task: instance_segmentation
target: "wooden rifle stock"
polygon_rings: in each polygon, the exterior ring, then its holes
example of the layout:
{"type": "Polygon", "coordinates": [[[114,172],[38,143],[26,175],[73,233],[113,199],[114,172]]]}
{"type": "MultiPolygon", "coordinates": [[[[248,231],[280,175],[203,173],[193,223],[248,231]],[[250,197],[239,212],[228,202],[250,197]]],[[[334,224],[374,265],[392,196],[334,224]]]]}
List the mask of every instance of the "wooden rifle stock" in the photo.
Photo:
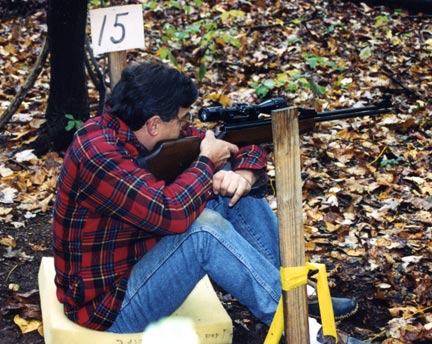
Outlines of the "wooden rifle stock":
{"type": "Polygon", "coordinates": [[[178,175],[191,165],[193,161],[197,158],[200,152],[200,147],[201,139],[197,137],[186,137],[175,140],[171,140],[163,142],[150,154],[147,156],[138,158],[138,164],[139,166],[148,170],[159,180],[164,180],[169,183],[173,181],[178,175]]]}
{"type": "MultiPolygon", "coordinates": [[[[197,158],[200,152],[200,147],[201,139],[197,137],[187,137],[163,142],[148,156],[138,158],[137,161],[139,166],[148,170],[159,180],[163,180],[170,184],[180,174],[191,165],[193,161],[197,158]]],[[[272,121],[270,116],[259,120],[228,123],[224,123],[216,137],[237,145],[239,147],[252,144],[272,143],[272,121]]],[[[379,114],[388,113],[391,103],[389,98],[385,97],[383,101],[375,105],[357,108],[342,109],[318,113],[313,110],[305,109],[299,109],[299,120],[300,132],[303,133],[312,130],[317,122],[379,114]]]]}
{"type": "MultiPolygon", "coordinates": [[[[138,158],[138,162],[139,166],[148,170],[159,180],[164,180],[168,183],[172,182],[175,178],[191,165],[193,161],[197,158],[200,152],[200,147],[201,139],[197,137],[187,137],[163,142],[147,156],[138,158]]],[[[237,145],[240,147],[251,144],[272,143],[272,132],[271,121],[266,121],[264,125],[252,126],[225,131],[220,132],[216,137],[237,145]]],[[[301,132],[312,130],[315,124],[312,120],[301,121],[301,132]]]]}

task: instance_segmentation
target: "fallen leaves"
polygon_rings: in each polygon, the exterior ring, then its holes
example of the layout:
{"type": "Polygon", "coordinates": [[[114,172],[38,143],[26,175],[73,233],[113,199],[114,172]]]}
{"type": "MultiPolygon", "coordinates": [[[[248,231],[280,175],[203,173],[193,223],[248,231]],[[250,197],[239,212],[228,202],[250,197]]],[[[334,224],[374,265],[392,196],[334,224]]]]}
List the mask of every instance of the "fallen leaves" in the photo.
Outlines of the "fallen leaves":
{"type": "Polygon", "coordinates": [[[317,131],[303,135],[302,153],[304,182],[303,189],[303,204],[306,227],[315,229],[306,231],[306,237],[316,245],[308,245],[307,255],[314,261],[330,263],[329,273],[332,286],[342,285],[340,281],[350,284],[348,296],[356,295],[355,290],[367,291],[371,287],[369,297],[388,302],[387,322],[380,323],[384,331],[377,334],[384,343],[410,343],[417,340],[429,340],[431,311],[429,307],[432,303],[432,289],[430,273],[432,269],[431,241],[432,237],[431,191],[432,181],[431,168],[432,132],[428,124],[419,132],[415,118],[408,119],[404,116],[386,115],[367,125],[369,120],[355,120],[341,124],[337,122],[320,125],[317,131]],[[405,319],[408,308],[411,313],[411,319],[405,319]],[[361,288],[356,281],[359,277],[363,283],[361,288]]]}
{"type": "Polygon", "coordinates": [[[9,288],[9,296],[5,305],[2,305],[0,309],[0,313],[4,316],[11,314],[15,314],[13,319],[15,324],[18,325],[22,333],[26,333],[38,330],[41,335],[43,335],[42,324],[42,317],[39,302],[39,294],[38,290],[34,290],[24,293],[19,293],[16,288],[9,288]]]}
{"type": "Polygon", "coordinates": [[[9,187],[3,184],[1,185],[0,186],[0,203],[7,204],[13,204],[16,197],[17,191],[16,189],[9,187]]]}
{"type": "Polygon", "coordinates": [[[394,318],[389,321],[389,325],[387,329],[387,334],[390,338],[383,341],[382,344],[410,343],[414,341],[428,341],[432,340],[432,315],[424,313],[432,308],[431,306],[425,309],[418,309],[414,307],[396,307],[389,310],[391,314],[394,318]],[[420,315],[415,321],[412,317],[420,315]]]}
{"type": "Polygon", "coordinates": [[[31,213],[26,216],[30,217],[32,213],[43,212],[47,212],[51,207],[57,180],[58,171],[62,161],[61,157],[56,153],[49,153],[47,156],[40,158],[33,154],[32,150],[24,150],[17,153],[11,158],[4,155],[0,155],[0,171],[2,174],[2,179],[0,183],[0,220],[11,223],[12,219],[10,212],[14,209],[24,210],[31,213]]]}
{"type": "MultiPolygon", "coordinates": [[[[191,12],[187,14],[162,2],[154,3],[156,10],[145,9],[145,27],[148,43],[146,51],[129,53],[131,61],[159,57],[162,44],[170,52],[180,68],[190,74],[197,74],[197,67],[203,62],[206,68],[199,73],[201,98],[196,106],[206,103],[217,103],[227,106],[237,102],[257,102],[260,96],[283,96],[291,105],[305,107],[316,106],[319,111],[351,106],[363,106],[377,100],[386,92],[393,94],[394,113],[371,117],[321,123],[302,137],[303,205],[307,256],[312,260],[324,262],[328,267],[331,286],[358,300],[364,308],[362,322],[354,331],[368,336],[383,329],[378,339],[384,343],[407,343],[417,340],[431,340],[432,207],[432,181],[431,76],[432,38],[430,18],[423,16],[334,0],[268,2],[261,0],[253,5],[247,2],[218,2],[213,8],[210,2],[202,2],[202,6],[190,5],[191,12]],[[176,36],[187,34],[189,39],[177,40],[168,34],[167,23],[176,36]],[[211,36],[205,26],[212,26],[218,35],[211,36]]],[[[26,232],[36,214],[51,211],[57,177],[62,158],[54,152],[38,158],[24,146],[35,139],[37,130],[43,122],[48,92],[48,74],[45,69],[17,113],[0,135],[3,150],[0,154],[0,222],[9,228],[1,231],[2,258],[13,263],[31,261],[33,254],[49,249],[41,243],[29,243],[30,251],[16,243],[16,231],[26,232]]],[[[0,112],[6,109],[33,63],[46,30],[44,13],[36,13],[25,26],[9,21],[0,24],[0,63],[5,73],[0,92],[0,112]]],[[[277,212],[274,183],[270,187],[269,204],[277,212]]],[[[269,178],[276,177],[269,152],[269,178]]],[[[96,103],[98,95],[91,89],[91,97],[96,103]]],[[[23,322],[23,331],[34,326],[23,322]]]]}
{"type": "Polygon", "coordinates": [[[13,259],[18,259],[22,261],[26,261],[29,262],[33,261],[34,257],[26,254],[26,252],[21,249],[12,249],[11,245],[10,247],[9,245],[5,250],[7,252],[3,253],[3,255],[4,258],[13,259]]]}
{"type": "Polygon", "coordinates": [[[17,247],[16,246],[16,240],[13,238],[9,236],[10,237],[5,237],[0,239],[0,243],[1,245],[13,248],[17,247]]]}
{"type": "Polygon", "coordinates": [[[18,315],[15,315],[14,319],[14,323],[18,326],[23,334],[31,332],[37,330],[41,332],[39,332],[43,337],[42,325],[42,321],[40,320],[30,319],[32,320],[27,320],[23,318],[18,315]]]}

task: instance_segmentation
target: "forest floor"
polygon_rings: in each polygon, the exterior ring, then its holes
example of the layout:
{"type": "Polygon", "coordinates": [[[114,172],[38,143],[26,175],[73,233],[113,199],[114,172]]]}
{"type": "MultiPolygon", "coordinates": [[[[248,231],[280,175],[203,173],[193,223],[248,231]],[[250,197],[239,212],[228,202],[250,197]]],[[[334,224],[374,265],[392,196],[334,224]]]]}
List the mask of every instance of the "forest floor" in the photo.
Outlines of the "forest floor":
{"type": "MultiPolygon", "coordinates": [[[[391,94],[394,106],[390,114],[322,123],[301,136],[304,223],[307,260],[326,264],[332,295],[355,298],[359,304],[358,314],[340,324],[341,328],[361,339],[388,344],[426,343],[432,341],[432,120],[432,21],[430,15],[337,0],[279,1],[234,2],[226,1],[206,1],[186,15],[177,8],[160,5],[145,13],[146,49],[128,53],[128,60],[159,59],[163,53],[186,72],[195,74],[200,83],[201,98],[197,106],[217,101],[225,105],[240,101],[255,102],[271,97],[285,97],[293,106],[314,107],[319,111],[343,107],[366,105],[380,100],[383,94],[391,94]],[[199,17],[217,25],[212,38],[189,24],[199,17]],[[200,61],[206,64],[205,76],[199,71],[200,61]]],[[[41,257],[51,255],[51,212],[58,172],[62,162],[62,152],[52,152],[37,157],[27,148],[37,137],[39,128],[43,123],[49,89],[49,62],[16,113],[0,132],[0,330],[3,344],[15,343],[36,344],[42,343],[37,276],[41,257]]],[[[0,20],[0,63],[3,78],[0,82],[0,114],[5,111],[22,85],[35,61],[47,32],[45,11],[41,10],[22,17],[0,20]]],[[[263,342],[267,329],[237,302],[221,291],[221,298],[234,322],[234,344],[263,342]]],[[[269,202],[277,212],[272,149],[269,145],[269,202]]],[[[98,95],[89,81],[90,103],[96,109],[98,95]]]]}

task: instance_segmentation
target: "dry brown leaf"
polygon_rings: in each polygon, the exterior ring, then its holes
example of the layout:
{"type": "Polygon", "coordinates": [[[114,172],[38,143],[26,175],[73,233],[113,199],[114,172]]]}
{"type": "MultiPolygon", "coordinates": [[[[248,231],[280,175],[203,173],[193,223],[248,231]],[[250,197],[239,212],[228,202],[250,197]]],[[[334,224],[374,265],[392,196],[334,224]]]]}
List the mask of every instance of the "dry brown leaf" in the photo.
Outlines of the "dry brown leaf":
{"type": "Polygon", "coordinates": [[[33,331],[38,330],[41,324],[41,320],[30,319],[32,320],[27,320],[21,317],[17,314],[14,318],[14,323],[19,326],[20,329],[23,334],[28,333],[33,331]]]}
{"type": "Polygon", "coordinates": [[[44,246],[46,245],[32,244],[33,243],[29,244],[29,245],[33,251],[37,251],[39,252],[48,250],[48,247],[44,246]]]}
{"type": "Polygon", "coordinates": [[[9,214],[13,211],[13,208],[10,208],[0,207],[0,216],[3,216],[9,214]]]}
{"type": "Polygon", "coordinates": [[[412,306],[408,306],[406,307],[395,307],[389,308],[389,310],[390,314],[394,317],[401,317],[406,318],[410,317],[418,312],[418,310],[416,307],[412,306]]]}
{"type": "Polygon", "coordinates": [[[16,240],[13,238],[9,236],[10,237],[5,237],[0,239],[0,243],[1,245],[10,247],[15,248],[16,246],[16,240]]]}

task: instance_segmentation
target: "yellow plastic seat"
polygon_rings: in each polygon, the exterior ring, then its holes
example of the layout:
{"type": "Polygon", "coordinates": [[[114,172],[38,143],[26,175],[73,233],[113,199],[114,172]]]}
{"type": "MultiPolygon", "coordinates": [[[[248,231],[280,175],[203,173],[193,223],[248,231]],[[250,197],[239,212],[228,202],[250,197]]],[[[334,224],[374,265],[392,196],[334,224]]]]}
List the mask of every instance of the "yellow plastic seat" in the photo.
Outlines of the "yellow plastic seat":
{"type": "MultiPolygon", "coordinates": [[[[53,257],[43,257],[41,263],[38,276],[43,322],[45,344],[97,344],[101,343],[108,344],[147,344],[142,341],[143,333],[123,334],[116,334],[91,330],[78,325],[69,320],[63,313],[63,307],[56,297],[56,287],[54,281],[55,273],[53,257]]],[[[181,306],[168,318],[178,317],[191,319],[201,344],[232,344],[232,321],[220,302],[208,276],[205,276],[196,286],[181,306]]]]}

